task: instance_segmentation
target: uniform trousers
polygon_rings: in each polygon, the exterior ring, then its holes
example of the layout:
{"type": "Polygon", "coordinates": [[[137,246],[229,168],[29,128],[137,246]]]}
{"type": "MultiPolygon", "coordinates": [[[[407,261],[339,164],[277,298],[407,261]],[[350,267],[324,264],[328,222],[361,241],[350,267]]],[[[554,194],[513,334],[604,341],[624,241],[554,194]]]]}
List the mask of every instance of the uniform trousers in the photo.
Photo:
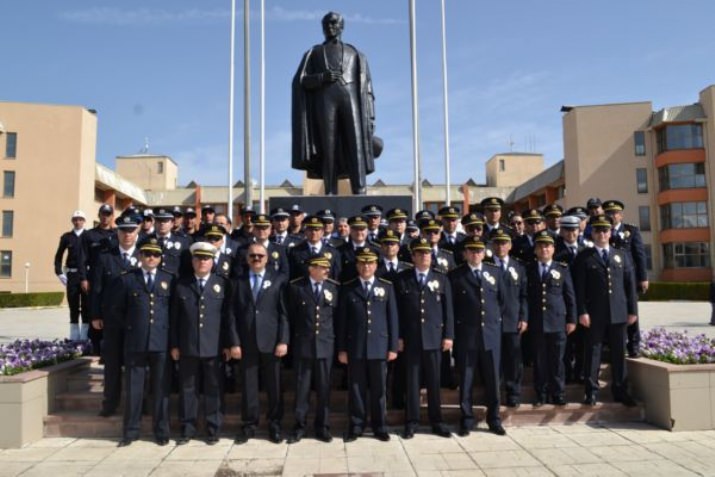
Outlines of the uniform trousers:
{"type": "Polygon", "coordinates": [[[626,391],[625,347],[626,333],[626,323],[612,324],[594,324],[592,315],[591,327],[586,330],[586,349],[584,366],[585,378],[585,394],[596,396],[599,389],[598,378],[600,369],[602,349],[604,341],[608,343],[610,350],[612,382],[611,387],[614,398],[619,399],[626,391]]]}
{"type": "Polygon", "coordinates": [[[81,316],[81,323],[85,324],[89,324],[89,311],[88,296],[81,289],[79,273],[75,272],[67,272],[67,282],[66,291],[68,304],[70,312],[70,324],[78,324],[81,316]]]}
{"type": "Polygon", "coordinates": [[[256,427],[259,422],[260,407],[259,392],[259,384],[262,383],[268,398],[267,420],[272,429],[280,429],[283,412],[283,399],[281,381],[281,359],[270,353],[244,353],[240,362],[242,389],[241,403],[242,407],[242,419],[244,427],[256,427]]]}
{"type": "Polygon", "coordinates": [[[579,323],[573,333],[567,336],[566,347],[564,355],[565,376],[567,381],[574,380],[582,380],[584,372],[584,348],[585,330],[579,323]]]}
{"type": "Polygon", "coordinates": [[[128,352],[125,356],[125,380],[126,400],[124,415],[124,437],[128,439],[137,439],[140,434],[147,366],[150,371],[150,385],[152,400],[153,433],[157,439],[164,439],[169,437],[169,413],[170,363],[167,352],[128,352]]]}
{"type": "Polygon", "coordinates": [[[294,357],[294,364],[296,372],[295,418],[296,422],[295,427],[302,429],[306,427],[306,419],[310,403],[311,384],[314,380],[314,387],[316,396],[315,419],[315,431],[329,429],[329,411],[330,377],[333,356],[326,358],[319,359],[294,357]]]}
{"type": "Polygon", "coordinates": [[[392,408],[402,409],[405,405],[405,387],[406,375],[404,353],[399,353],[396,359],[388,363],[388,379],[391,384],[390,397],[392,408]]]}
{"type": "Polygon", "coordinates": [[[565,381],[563,356],[566,344],[566,333],[563,331],[551,333],[532,332],[531,336],[534,352],[534,384],[537,397],[564,397],[565,381]]]}
{"type": "Polygon", "coordinates": [[[440,385],[440,371],[442,350],[438,349],[433,350],[408,350],[404,351],[405,356],[407,384],[406,389],[407,399],[405,426],[413,428],[418,425],[420,416],[420,392],[421,372],[424,371],[428,400],[428,413],[430,424],[434,426],[442,424],[440,385]]]}
{"type": "Polygon", "coordinates": [[[180,387],[180,419],[182,426],[182,436],[191,438],[196,434],[198,409],[200,394],[200,385],[203,380],[204,406],[204,412],[206,421],[207,435],[212,436],[218,435],[223,421],[221,371],[221,361],[219,357],[204,358],[180,356],[179,365],[180,387]]]}
{"type": "Polygon", "coordinates": [[[521,335],[518,333],[503,333],[501,347],[501,365],[507,399],[512,399],[519,400],[521,395],[521,389],[523,378],[523,364],[521,340],[521,335]]]}
{"type": "Polygon", "coordinates": [[[375,432],[385,432],[386,418],[386,378],[387,362],[382,359],[359,359],[349,358],[348,365],[350,427],[354,433],[361,434],[366,425],[368,400],[369,398],[371,428],[375,432]]]}
{"type": "Polygon", "coordinates": [[[102,329],[103,338],[102,343],[102,359],[104,364],[103,375],[104,383],[102,409],[111,412],[115,412],[119,405],[121,396],[122,378],[122,369],[124,354],[124,332],[122,329],[113,327],[106,327],[102,329]]]}
{"type": "Polygon", "coordinates": [[[487,408],[487,422],[490,426],[502,423],[499,416],[499,395],[500,391],[499,376],[500,359],[498,350],[473,349],[464,351],[459,353],[457,366],[459,371],[460,381],[460,396],[461,426],[468,429],[473,427],[475,420],[473,412],[473,394],[474,374],[478,371],[485,388],[485,397],[487,408]]]}

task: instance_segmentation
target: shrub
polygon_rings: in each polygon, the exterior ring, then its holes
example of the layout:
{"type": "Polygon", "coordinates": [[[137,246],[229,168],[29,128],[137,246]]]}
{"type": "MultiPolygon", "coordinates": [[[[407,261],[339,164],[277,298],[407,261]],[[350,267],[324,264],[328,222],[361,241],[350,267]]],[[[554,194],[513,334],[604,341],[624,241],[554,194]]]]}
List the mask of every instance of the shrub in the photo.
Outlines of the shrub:
{"type": "Polygon", "coordinates": [[[0,308],[32,307],[35,306],[58,306],[61,304],[64,297],[64,292],[43,292],[39,293],[26,293],[0,294],[0,308]]]}
{"type": "Polygon", "coordinates": [[[693,301],[709,301],[709,292],[710,282],[651,282],[647,293],[641,296],[639,300],[650,301],[686,300],[693,301]]]}
{"type": "Polygon", "coordinates": [[[641,355],[651,359],[677,364],[700,364],[715,363],[715,339],[708,338],[705,334],[700,334],[693,337],[688,336],[687,331],[679,332],[668,332],[662,327],[642,332],[641,345],[641,355]]]}
{"type": "Polygon", "coordinates": [[[70,341],[66,339],[62,340],[42,341],[38,339],[32,340],[17,340],[11,343],[0,345],[0,375],[12,375],[39,368],[49,366],[80,357],[88,351],[90,346],[89,342],[70,341]]]}

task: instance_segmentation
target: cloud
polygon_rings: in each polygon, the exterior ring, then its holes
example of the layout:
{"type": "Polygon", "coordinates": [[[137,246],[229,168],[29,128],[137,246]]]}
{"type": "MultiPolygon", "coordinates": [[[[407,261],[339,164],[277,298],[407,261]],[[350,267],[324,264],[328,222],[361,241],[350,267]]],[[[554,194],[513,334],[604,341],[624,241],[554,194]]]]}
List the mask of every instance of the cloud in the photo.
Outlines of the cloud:
{"type": "Polygon", "coordinates": [[[230,11],[226,9],[199,9],[199,8],[179,10],[154,9],[150,8],[124,9],[113,7],[93,7],[88,9],[62,12],[60,16],[63,20],[76,23],[95,25],[126,26],[152,26],[182,23],[186,24],[205,23],[212,23],[219,20],[223,21],[230,17],[230,11]]]}
{"type": "MultiPolygon", "coordinates": [[[[291,10],[278,6],[273,6],[266,15],[269,20],[273,20],[286,22],[305,21],[309,21],[313,22],[320,21],[326,13],[325,10],[291,10]]],[[[343,15],[347,23],[359,23],[371,25],[383,25],[400,24],[405,23],[405,21],[391,18],[377,18],[358,13],[356,14],[345,14],[343,15]]]]}

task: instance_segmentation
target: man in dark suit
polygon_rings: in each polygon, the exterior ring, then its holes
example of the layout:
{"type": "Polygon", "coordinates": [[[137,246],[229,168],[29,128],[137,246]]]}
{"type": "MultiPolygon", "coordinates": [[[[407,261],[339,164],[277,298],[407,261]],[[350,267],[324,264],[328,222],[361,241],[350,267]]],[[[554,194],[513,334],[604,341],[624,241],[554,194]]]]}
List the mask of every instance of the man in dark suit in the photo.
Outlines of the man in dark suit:
{"type": "Polygon", "coordinates": [[[527,264],[529,317],[529,330],[533,348],[535,400],[534,407],[541,407],[549,398],[553,404],[561,406],[566,404],[565,395],[565,381],[563,357],[567,335],[573,332],[576,326],[576,306],[573,282],[567,265],[553,260],[554,250],[554,239],[548,231],[542,230],[534,235],[536,260],[527,264]]]}
{"type": "Polygon", "coordinates": [[[545,229],[544,219],[541,213],[538,209],[529,209],[521,213],[525,224],[525,233],[514,240],[511,254],[526,265],[535,260],[534,246],[535,248],[534,238],[535,234],[545,229]]]}
{"type": "Polygon", "coordinates": [[[506,406],[511,407],[519,407],[521,400],[521,390],[523,375],[523,362],[521,340],[523,334],[528,329],[527,277],[525,267],[516,259],[508,255],[511,249],[511,235],[497,228],[490,237],[493,254],[490,262],[497,266],[500,271],[504,298],[502,306],[502,320],[501,365],[504,379],[506,395],[506,406]]]}
{"type": "Polygon", "coordinates": [[[208,242],[216,248],[216,254],[214,258],[214,263],[212,267],[212,272],[228,280],[232,275],[232,270],[234,258],[230,252],[222,251],[226,234],[226,230],[221,226],[217,224],[203,224],[196,239],[208,242]]]}
{"type": "Polygon", "coordinates": [[[610,246],[611,222],[606,216],[592,216],[590,223],[594,247],[583,250],[577,257],[574,266],[579,323],[586,329],[585,380],[585,404],[592,405],[596,404],[599,387],[598,378],[601,361],[601,352],[604,340],[608,343],[610,349],[612,380],[611,387],[614,400],[622,403],[627,406],[636,406],[635,402],[627,390],[624,346],[626,333],[626,326],[637,321],[637,302],[636,283],[633,266],[627,253],[617,248],[610,246]]]}
{"type": "Polygon", "coordinates": [[[112,297],[116,290],[111,286],[117,278],[123,273],[139,266],[139,252],[136,246],[138,234],[139,220],[134,216],[123,216],[118,221],[118,243],[107,251],[99,254],[96,265],[91,270],[91,322],[93,329],[102,331],[102,358],[104,365],[103,375],[104,379],[103,400],[99,416],[108,417],[114,414],[119,405],[121,394],[121,383],[124,348],[124,324],[121,316],[113,315],[111,307],[112,297]]]}
{"type": "Polygon", "coordinates": [[[303,241],[303,237],[300,235],[288,234],[290,213],[285,209],[281,207],[278,207],[271,210],[271,214],[270,216],[272,227],[272,234],[270,238],[271,242],[281,245],[289,249],[303,241]]]}
{"type": "MultiPolygon", "coordinates": [[[[625,207],[622,202],[615,200],[608,200],[603,203],[603,208],[606,214],[613,221],[613,228],[611,232],[610,245],[626,252],[634,268],[636,284],[637,293],[646,293],[649,286],[647,271],[647,263],[645,249],[641,235],[637,226],[623,222],[623,211],[625,207]]],[[[627,350],[629,357],[638,357],[640,353],[640,338],[639,321],[637,320],[632,324],[627,325],[627,350]]]]}
{"type": "Polygon", "coordinates": [[[319,217],[310,215],[303,221],[305,240],[293,247],[289,248],[289,262],[290,276],[291,280],[308,274],[308,259],[313,256],[322,255],[331,262],[330,273],[330,278],[337,280],[340,275],[340,255],[337,249],[324,242],[324,223],[319,217]]]}
{"type": "Polygon", "coordinates": [[[428,414],[433,433],[442,437],[448,437],[452,434],[443,423],[441,409],[440,384],[440,374],[442,352],[451,351],[454,337],[454,323],[451,288],[447,276],[431,268],[431,244],[425,238],[417,238],[411,243],[413,270],[406,270],[400,273],[395,283],[400,321],[400,350],[405,353],[407,376],[407,400],[404,439],[409,439],[413,437],[419,422],[420,412],[420,381],[422,372],[424,372],[428,398],[428,414]]]}
{"type": "MultiPolygon", "coordinates": [[[[468,237],[464,243],[467,262],[449,273],[455,317],[455,357],[459,374],[460,404],[461,414],[459,436],[468,436],[475,423],[473,411],[472,391],[475,372],[478,370],[485,388],[485,395],[487,406],[487,421],[490,431],[498,435],[506,435],[499,414],[499,386],[500,354],[502,334],[501,309],[504,303],[503,286],[503,276],[498,266],[484,262],[485,243],[474,237],[468,237]]],[[[494,234],[500,231],[496,228],[494,234]]]]}
{"type": "Polygon", "coordinates": [[[162,247],[163,253],[160,267],[165,271],[177,277],[184,274],[191,275],[191,256],[189,248],[194,239],[189,237],[176,235],[172,233],[173,218],[173,212],[167,208],[160,208],[155,211],[155,234],[153,235],[158,241],[162,247]]]}
{"type": "Polygon", "coordinates": [[[161,258],[162,250],[156,239],[150,238],[139,246],[141,267],[122,273],[112,284],[113,292],[110,301],[110,316],[116,316],[117,321],[124,324],[124,358],[126,377],[125,383],[126,399],[124,414],[123,437],[119,444],[120,447],[128,446],[140,436],[146,372],[148,367],[150,373],[151,393],[153,400],[153,432],[157,443],[162,446],[167,445],[169,441],[169,401],[170,373],[168,351],[170,318],[169,314],[170,298],[174,276],[158,268],[161,258]]]}
{"type": "Polygon", "coordinates": [[[249,271],[235,281],[232,287],[233,291],[231,311],[237,333],[235,341],[240,349],[240,361],[242,384],[242,428],[235,440],[238,444],[243,443],[254,436],[259,420],[260,405],[259,398],[259,378],[265,387],[268,398],[267,418],[269,425],[269,439],[276,444],[282,442],[281,425],[283,414],[283,403],[281,383],[281,358],[286,355],[289,342],[289,326],[284,301],[284,290],[287,283],[287,276],[267,267],[267,251],[264,245],[257,243],[249,245],[247,252],[249,271]]]}
{"type": "Polygon", "coordinates": [[[452,206],[445,206],[440,209],[438,213],[442,226],[442,232],[439,243],[439,247],[450,251],[454,252],[456,245],[463,240],[466,236],[464,233],[457,230],[458,222],[460,218],[460,209],[452,206]]]}
{"type": "Polygon", "coordinates": [[[292,336],[292,351],[296,380],[295,403],[295,427],[287,442],[292,443],[298,442],[305,436],[306,420],[309,407],[311,383],[315,384],[316,402],[314,427],[317,439],[326,442],[332,441],[329,422],[330,376],[334,352],[335,331],[333,318],[337,315],[338,299],[338,283],[329,278],[330,261],[321,254],[309,259],[309,276],[295,279],[288,284],[287,305],[292,336]]]}
{"type": "Polygon", "coordinates": [[[279,273],[289,275],[289,264],[286,247],[272,242],[269,239],[271,232],[271,223],[267,215],[261,214],[257,214],[253,219],[251,232],[252,238],[246,241],[239,249],[233,263],[233,278],[238,277],[245,274],[248,267],[248,262],[246,257],[248,248],[251,243],[260,243],[268,250],[268,260],[267,267],[279,273]]]}
{"type": "Polygon", "coordinates": [[[336,346],[339,362],[348,366],[349,408],[350,420],[349,427],[344,440],[349,443],[361,436],[366,425],[368,404],[370,409],[370,421],[374,436],[381,441],[388,441],[390,437],[386,429],[386,385],[387,363],[397,358],[398,338],[398,319],[396,299],[392,284],[387,280],[376,278],[378,255],[368,247],[358,251],[356,258],[359,277],[343,285],[340,292],[336,339],[336,346]],[[368,389],[370,398],[368,403],[368,389]]]}
{"type": "Polygon", "coordinates": [[[367,240],[367,221],[361,216],[353,216],[348,219],[348,223],[350,227],[350,239],[344,244],[338,247],[341,261],[340,282],[344,283],[358,276],[355,264],[355,256],[358,249],[366,246],[369,247],[379,254],[379,248],[374,244],[367,240]]]}
{"type": "MultiPolygon", "coordinates": [[[[475,237],[485,242],[484,237],[484,219],[480,214],[474,213],[464,215],[461,219],[462,226],[465,231],[465,238],[470,237],[475,237]]],[[[453,248],[453,254],[456,264],[459,265],[466,261],[463,241],[459,241],[453,248]]]]}
{"type": "Polygon", "coordinates": [[[206,242],[195,242],[190,249],[193,274],[178,278],[172,297],[170,335],[171,356],[173,360],[179,361],[181,438],[177,439],[177,445],[187,444],[196,434],[200,383],[203,382],[204,408],[207,436],[206,442],[210,445],[216,445],[223,420],[221,380],[221,357],[239,359],[239,349],[233,339],[236,335],[235,324],[230,318],[230,281],[211,273],[216,248],[206,242]]]}

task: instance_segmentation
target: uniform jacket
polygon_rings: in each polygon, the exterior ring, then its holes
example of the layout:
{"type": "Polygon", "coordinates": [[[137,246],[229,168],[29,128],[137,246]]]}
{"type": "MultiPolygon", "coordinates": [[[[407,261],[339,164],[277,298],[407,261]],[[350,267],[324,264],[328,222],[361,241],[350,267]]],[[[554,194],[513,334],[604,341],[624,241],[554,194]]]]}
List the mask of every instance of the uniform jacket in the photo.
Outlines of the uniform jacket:
{"type": "Polygon", "coordinates": [[[537,260],[527,264],[529,331],[537,333],[546,333],[565,332],[567,323],[576,323],[576,303],[573,282],[567,265],[552,260],[546,277],[543,281],[540,272],[540,264],[537,260]]]}
{"type": "Polygon", "coordinates": [[[156,270],[153,289],[148,289],[142,268],[137,268],[120,274],[113,283],[111,315],[118,315],[117,321],[124,323],[125,335],[125,351],[130,352],[167,352],[169,344],[170,311],[170,300],[174,277],[170,274],[161,270],[156,270]]]}
{"type": "Polygon", "coordinates": [[[395,282],[399,273],[405,270],[412,269],[414,264],[400,260],[397,261],[397,268],[393,271],[389,271],[383,257],[379,261],[378,267],[375,274],[376,277],[385,279],[393,283],[395,282]]]}
{"type": "Polygon", "coordinates": [[[90,269],[98,263],[100,254],[106,252],[117,245],[117,234],[116,229],[104,229],[97,227],[85,231],[81,236],[81,242],[82,248],[80,258],[80,268],[81,279],[87,279],[91,280],[92,276],[90,269]]]}
{"type": "Polygon", "coordinates": [[[114,282],[122,273],[136,268],[140,266],[139,255],[139,250],[135,247],[133,255],[129,259],[129,264],[126,264],[121,254],[119,247],[115,246],[110,250],[100,254],[96,265],[91,270],[90,288],[91,300],[90,298],[91,319],[104,319],[105,315],[109,318],[104,323],[104,327],[110,327],[119,328],[123,327],[123,323],[117,320],[116,316],[112,317],[109,306],[111,303],[111,297],[115,290],[111,287],[114,282]]]}
{"type": "Polygon", "coordinates": [[[237,344],[233,339],[236,335],[234,324],[230,318],[230,301],[231,293],[229,281],[214,274],[209,275],[202,294],[195,276],[191,273],[176,280],[172,297],[170,333],[170,347],[179,349],[181,356],[199,358],[214,358],[219,356],[222,348],[227,348],[237,344]]]}
{"type": "Polygon", "coordinates": [[[417,352],[424,350],[436,350],[441,349],[442,339],[454,340],[454,319],[451,286],[446,275],[431,269],[426,278],[426,284],[422,287],[418,282],[415,270],[405,270],[399,274],[397,280],[394,284],[398,302],[400,338],[404,340],[406,351],[417,352]]]}
{"type": "Polygon", "coordinates": [[[220,276],[226,279],[231,278],[234,261],[234,257],[230,254],[220,252],[217,259],[214,260],[214,265],[212,269],[212,273],[215,273],[220,276]]]}
{"type": "MultiPolygon", "coordinates": [[[[349,281],[358,276],[358,273],[355,265],[356,261],[355,256],[355,248],[352,241],[348,241],[342,245],[337,249],[340,255],[341,262],[340,269],[340,277],[339,281],[342,283],[349,281]]],[[[379,256],[381,255],[380,249],[373,243],[366,241],[365,246],[371,249],[379,256]]]]}
{"type": "MultiPolygon", "coordinates": [[[[568,245],[564,241],[560,236],[556,241],[554,257],[554,260],[565,263],[571,267],[576,257],[572,252],[568,245]]],[[[587,247],[581,243],[577,241],[576,246],[577,253],[579,253],[587,247]]],[[[574,270],[571,268],[571,273],[574,270]]],[[[572,277],[573,279],[573,272],[572,277]]]]}
{"type": "Polygon", "coordinates": [[[513,239],[513,246],[510,254],[519,259],[523,264],[527,265],[536,260],[536,256],[534,250],[534,243],[532,237],[525,233],[525,234],[513,239]]]}
{"type": "Polygon", "coordinates": [[[369,293],[364,290],[360,278],[356,278],[342,285],[340,290],[339,307],[337,323],[337,336],[336,347],[338,351],[347,351],[349,359],[386,359],[388,351],[397,352],[398,348],[398,315],[396,298],[392,284],[385,279],[374,278],[372,287],[369,293]]]}
{"type": "Polygon", "coordinates": [[[648,280],[646,258],[645,250],[639,229],[633,224],[622,223],[618,229],[614,228],[611,234],[610,244],[615,247],[626,251],[629,255],[635,271],[635,281],[640,282],[648,280]]]}
{"type": "Polygon", "coordinates": [[[637,315],[637,299],[635,278],[632,265],[626,252],[613,247],[609,247],[609,264],[605,264],[596,247],[585,250],[577,256],[574,266],[578,315],[589,313],[593,327],[610,323],[625,323],[629,314],[637,315]]]}
{"type": "Polygon", "coordinates": [[[277,344],[288,344],[290,335],[284,299],[285,289],[288,281],[286,275],[267,269],[264,273],[261,288],[255,301],[252,292],[250,274],[246,273],[232,283],[231,318],[235,323],[236,336],[234,341],[242,348],[242,353],[273,353],[277,344]]]}
{"type": "Polygon", "coordinates": [[[157,239],[162,246],[162,259],[160,267],[163,270],[177,277],[181,275],[192,275],[190,247],[193,242],[191,238],[184,236],[179,236],[172,233],[168,237],[163,239],[154,234],[152,237],[157,239]]]}
{"type": "MultiPolygon", "coordinates": [[[[495,265],[501,274],[502,282],[502,289],[504,300],[502,307],[502,331],[505,333],[514,333],[518,332],[517,326],[519,321],[528,321],[528,283],[526,269],[523,264],[513,257],[509,257],[507,269],[503,270],[500,266],[495,265]]],[[[493,257],[486,263],[493,263],[496,261],[493,257]]]]}
{"type": "Polygon", "coordinates": [[[62,235],[55,255],[54,264],[55,274],[59,275],[63,273],[62,260],[65,251],[67,251],[67,256],[65,262],[66,269],[77,269],[79,272],[81,258],[82,240],[82,236],[87,232],[83,231],[79,236],[73,231],[69,231],[62,235]]]}
{"type": "MultiPolygon", "coordinates": [[[[293,279],[308,275],[308,265],[304,262],[313,255],[307,241],[304,241],[299,244],[289,249],[290,278],[293,279]]],[[[329,275],[331,279],[338,280],[340,276],[341,261],[340,254],[336,248],[322,243],[320,253],[324,254],[331,264],[329,275]]]]}
{"type": "Polygon", "coordinates": [[[300,277],[288,283],[287,306],[292,336],[292,353],[295,358],[318,359],[332,358],[334,351],[335,334],[334,321],[337,314],[339,295],[339,287],[337,282],[329,279],[323,280],[321,296],[316,301],[309,277],[300,277]]]}
{"type": "Polygon", "coordinates": [[[451,244],[447,238],[447,234],[443,231],[440,238],[438,245],[440,249],[445,249],[454,252],[455,246],[466,238],[466,234],[462,232],[456,232],[456,240],[451,244]]]}

